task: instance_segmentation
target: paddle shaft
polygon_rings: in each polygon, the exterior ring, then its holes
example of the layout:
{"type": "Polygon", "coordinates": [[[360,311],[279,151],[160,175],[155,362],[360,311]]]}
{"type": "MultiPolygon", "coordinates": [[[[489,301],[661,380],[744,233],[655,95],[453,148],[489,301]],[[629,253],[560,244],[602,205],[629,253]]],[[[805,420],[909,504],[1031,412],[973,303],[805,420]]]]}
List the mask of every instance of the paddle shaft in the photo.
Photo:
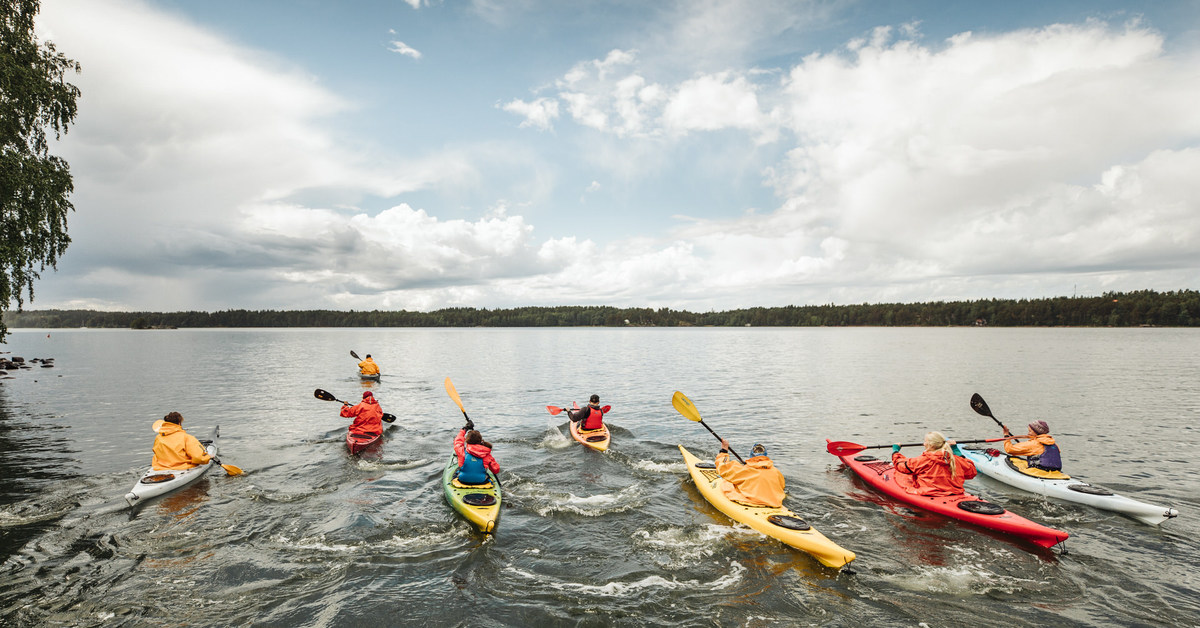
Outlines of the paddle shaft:
{"type": "MultiPolygon", "coordinates": [[[[996,442],[1006,440],[1005,438],[994,438],[992,439],[981,439],[956,441],[956,444],[972,444],[990,442],[996,442]]],[[[894,445],[877,445],[875,446],[864,446],[863,449],[888,448],[894,445]]],[[[900,447],[905,447],[924,446],[924,443],[911,443],[907,444],[900,444],[900,447]]]]}
{"type": "MultiPolygon", "coordinates": [[[[702,425],[720,441],[723,439],[713,431],[701,418],[698,422],[702,425]]],[[[741,462],[745,465],[745,461],[733,449],[731,445],[728,450],[741,462]]]]}

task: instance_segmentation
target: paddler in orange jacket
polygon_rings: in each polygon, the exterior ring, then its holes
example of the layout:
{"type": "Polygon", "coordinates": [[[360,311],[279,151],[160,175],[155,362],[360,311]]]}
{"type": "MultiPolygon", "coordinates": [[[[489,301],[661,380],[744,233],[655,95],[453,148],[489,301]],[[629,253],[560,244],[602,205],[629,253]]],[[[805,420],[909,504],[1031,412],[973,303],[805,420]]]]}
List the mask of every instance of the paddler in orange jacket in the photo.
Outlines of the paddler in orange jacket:
{"type": "Polygon", "coordinates": [[[725,496],[734,501],[751,505],[781,507],[785,496],[785,479],[767,455],[765,445],[755,444],[751,451],[751,457],[746,460],[744,464],[731,459],[729,455],[729,442],[725,439],[721,439],[721,449],[715,459],[717,472],[725,482],[723,488],[725,496]]]}
{"type": "Polygon", "coordinates": [[[158,433],[153,444],[152,470],[184,470],[207,464],[211,459],[204,446],[193,436],[184,431],[181,425],[184,417],[178,412],[170,412],[158,423],[158,433]]]}
{"type": "Polygon", "coordinates": [[[925,450],[919,456],[908,458],[901,454],[899,444],[893,445],[892,461],[896,472],[912,476],[912,486],[905,489],[909,493],[928,496],[951,496],[964,494],[964,481],[975,477],[977,473],[975,466],[971,461],[961,456],[955,441],[947,441],[940,432],[933,431],[926,434],[924,441],[925,450]]]}
{"type": "Polygon", "coordinates": [[[358,365],[361,375],[375,375],[380,374],[380,370],[377,364],[373,360],[371,355],[367,354],[363,361],[359,362],[358,365]]]}
{"type": "Polygon", "coordinates": [[[1019,443],[1012,440],[1020,437],[1014,436],[1005,428],[1004,436],[1008,439],[1004,442],[1004,448],[1007,453],[1014,456],[1025,456],[1030,467],[1059,472],[1062,468],[1061,455],[1055,440],[1049,433],[1048,424],[1043,420],[1038,420],[1028,424],[1028,441],[1019,443]]]}
{"type": "Polygon", "coordinates": [[[340,413],[343,418],[356,418],[349,428],[350,433],[358,435],[377,435],[382,433],[383,429],[381,420],[384,413],[370,391],[364,391],[362,403],[351,406],[345,401],[340,413]]]}

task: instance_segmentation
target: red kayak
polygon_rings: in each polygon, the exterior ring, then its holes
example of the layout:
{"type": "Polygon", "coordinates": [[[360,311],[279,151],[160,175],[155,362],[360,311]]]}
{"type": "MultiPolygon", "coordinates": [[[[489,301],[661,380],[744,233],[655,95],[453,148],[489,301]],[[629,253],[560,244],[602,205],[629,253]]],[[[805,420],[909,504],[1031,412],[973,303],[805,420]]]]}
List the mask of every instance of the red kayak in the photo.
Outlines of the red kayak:
{"type": "Polygon", "coordinates": [[[346,444],[351,455],[356,455],[376,443],[382,438],[382,434],[358,434],[347,431],[346,444]]]}
{"type": "Polygon", "coordinates": [[[928,496],[911,494],[905,489],[913,486],[910,476],[895,472],[890,460],[881,460],[871,455],[859,455],[838,456],[853,472],[874,488],[897,500],[913,506],[952,518],[968,522],[988,529],[1022,538],[1042,547],[1050,548],[1066,540],[1069,534],[1039,524],[1012,513],[1000,506],[969,494],[950,496],[928,496]]]}

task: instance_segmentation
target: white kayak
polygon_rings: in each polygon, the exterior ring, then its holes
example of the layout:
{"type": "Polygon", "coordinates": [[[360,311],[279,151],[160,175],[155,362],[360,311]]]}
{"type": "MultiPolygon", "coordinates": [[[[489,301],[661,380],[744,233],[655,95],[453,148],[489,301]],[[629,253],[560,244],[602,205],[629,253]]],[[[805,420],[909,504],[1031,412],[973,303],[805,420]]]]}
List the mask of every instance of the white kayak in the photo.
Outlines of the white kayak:
{"type": "Polygon", "coordinates": [[[141,476],[130,492],[125,495],[126,500],[132,507],[147,499],[168,493],[188,485],[200,479],[217,463],[218,450],[216,441],[219,436],[219,425],[213,429],[210,439],[200,439],[201,444],[205,446],[207,452],[212,458],[209,463],[185,470],[149,470],[141,476]]]}
{"type": "Polygon", "coordinates": [[[978,472],[1017,488],[1033,493],[1091,506],[1123,514],[1150,525],[1157,525],[1179,514],[1175,509],[1144,503],[1116,494],[1105,488],[1089,484],[1061,472],[1036,469],[1028,470],[1025,459],[1008,455],[1002,451],[984,445],[961,447],[962,454],[974,463],[978,472]]]}

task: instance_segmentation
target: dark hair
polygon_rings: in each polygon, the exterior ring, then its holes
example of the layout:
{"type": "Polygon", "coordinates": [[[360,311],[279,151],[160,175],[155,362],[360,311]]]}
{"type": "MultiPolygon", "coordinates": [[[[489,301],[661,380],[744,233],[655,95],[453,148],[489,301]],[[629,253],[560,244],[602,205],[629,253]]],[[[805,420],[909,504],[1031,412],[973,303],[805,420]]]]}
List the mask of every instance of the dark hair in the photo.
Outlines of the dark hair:
{"type": "Polygon", "coordinates": [[[598,403],[600,400],[599,396],[595,394],[592,394],[589,401],[591,403],[598,403]]]}
{"type": "Polygon", "coordinates": [[[465,440],[467,444],[477,445],[482,445],[490,449],[493,447],[489,442],[483,440],[480,432],[476,430],[469,430],[466,435],[465,440]]]}
{"type": "Polygon", "coordinates": [[[371,354],[366,354],[365,358],[370,358],[372,357],[371,354]]]}
{"type": "Polygon", "coordinates": [[[177,424],[177,425],[182,423],[183,417],[180,413],[176,412],[171,412],[164,416],[163,420],[166,422],[177,424]]]}

